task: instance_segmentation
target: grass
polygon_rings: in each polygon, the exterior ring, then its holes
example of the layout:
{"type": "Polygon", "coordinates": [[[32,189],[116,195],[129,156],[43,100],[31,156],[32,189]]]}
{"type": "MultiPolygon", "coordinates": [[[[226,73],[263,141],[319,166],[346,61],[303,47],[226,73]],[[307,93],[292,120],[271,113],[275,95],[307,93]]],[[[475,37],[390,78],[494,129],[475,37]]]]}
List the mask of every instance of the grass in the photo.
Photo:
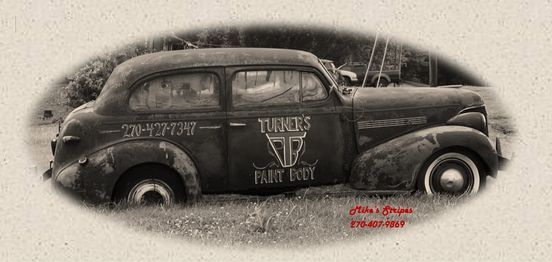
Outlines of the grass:
{"type": "MultiPolygon", "coordinates": [[[[466,202],[467,198],[441,196],[429,197],[421,195],[409,195],[382,197],[370,197],[341,185],[335,186],[303,189],[290,196],[279,195],[268,197],[259,197],[228,195],[205,196],[203,200],[191,206],[177,206],[166,208],[157,206],[149,207],[91,207],[90,211],[101,213],[131,227],[193,241],[204,244],[261,246],[296,247],[363,238],[376,234],[405,230],[417,223],[421,223],[442,213],[452,207],[466,202]],[[397,208],[413,208],[413,214],[385,217],[380,214],[349,216],[348,211],[357,205],[380,209],[387,205],[397,208]],[[406,220],[406,227],[401,229],[377,228],[350,228],[350,220],[387,220],[406,220]]],[[[506,140],[502,149],[510,150],[514,140],[515,129],[510,119],[491,89],[483,87],[464,87],[482,95],[486,103],[489,114],[490,132],[492,138],[499,137],[506,140]]],[[[57,132],[57,125],[32,122],[26,142],[30,153],[36,162],[36,169],[40,171],[45,170],[52,157],[49,142],[57,132]]]]}
{"type": "Polygon", "coordinates": [[[468,198],[441,196],[429,197],[424,195],[380,197],[358,196],[347,196],[333,197],[326,195],[307,194],[301,196],[287,197],[279,195],[260,200],[256,198],[225,201],[216,200],[202,201],[192,206],[164,208],[160,206],[138,207],[94,208],[93,210],[120,221],[129,226],[157,233],[180,237],[202,244],[215,244],[222,246],[244,245],[251,246],[273,246],[289,248],[357,239],[376,234],[409,229],[412,223],[418,223],[434,217],[449,208],[464,202],[468,198]],[[358,205],[382,209],[387,205],[397,208],[413,208],[413,214],[391,215],[385,216],[378,214],[349,216],[349,210],[358,205]],[[402,228],[351,228],[349,223],[353,220],[404,220],[407,225],[402,228]]]}

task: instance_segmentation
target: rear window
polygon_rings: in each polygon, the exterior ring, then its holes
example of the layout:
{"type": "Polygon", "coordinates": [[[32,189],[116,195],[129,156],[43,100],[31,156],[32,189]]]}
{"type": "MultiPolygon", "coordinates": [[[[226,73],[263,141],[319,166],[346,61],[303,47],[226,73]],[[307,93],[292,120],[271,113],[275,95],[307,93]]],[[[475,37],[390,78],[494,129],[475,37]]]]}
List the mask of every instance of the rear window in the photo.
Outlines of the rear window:
{"type": "Polygon", "coordinates": [[[161,76],[143,82],[136,87],[130,97],[129,106],[132,110],[141,111],[153,111],[174,110],[197,109],[218,107],[220,102],[219,96],[220,82],[217,76],[212,73],[202,72],[200,73],[193,73],[177,74],[161,76]]]}

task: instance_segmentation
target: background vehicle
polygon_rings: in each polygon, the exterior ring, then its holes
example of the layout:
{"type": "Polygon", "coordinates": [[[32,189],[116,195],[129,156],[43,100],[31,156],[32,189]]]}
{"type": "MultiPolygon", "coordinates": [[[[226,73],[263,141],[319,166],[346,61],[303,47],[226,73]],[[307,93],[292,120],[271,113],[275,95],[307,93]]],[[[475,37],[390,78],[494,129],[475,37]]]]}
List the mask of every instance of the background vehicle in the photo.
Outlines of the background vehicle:
{"type": "Polygon", "coordinates": [[[350,86],[354,83],[358,82],[357,74],[353,72],[345,70],[341,70],[336,68],[334,62],[330,60],[324,59],[319,59],[334,78],[340,85],[350,86]]]}
{"type": "Polygon", "coordinates": [[[132,203],[160,203],[169,204],[180,201],[194,201],[203,194],[229,193],[268,194],[288,191],[303,187],[346,183],[356,189],[379,193],[411,192],[418,189],[427,193],[469,194],[477,192],[488,175],[495,176],[498,168],[498,154],[488,137],[488,130],[485,107],[480,95],[463,89],[433,88],[405,88],[383,89],[339,88],[330,74],[317,57],[307,52],[281,49],[247,48],[222,48],[161,52],[140,56],[124,62],[114,70],[97,100],[80,106],[67,116],[57,138],[52,141],[53,163],[50,173],[55,184],[90,202],[125,201],[132,203]]]}
{"type": "MultiPolygon", "coordinates": [[[[381,77],[379,83],[379,87],[385,87],[392,83],[397,85],[400,84],[400,70],[395,66],[388,66],[382,70],[381,77]]],[[[350,62],[339,66],[338,70],[346,70],[354,72],[358,77],[358,81],[352,83],[358,85],[362,84],[366,75],[367,64],[360,62],[350,62]]],[[[368,73],[366,82],[368,86],[374,86],[376,85],[379,73],[379,69],[377,70],[373,65],[372,68],[368,73]]]]}

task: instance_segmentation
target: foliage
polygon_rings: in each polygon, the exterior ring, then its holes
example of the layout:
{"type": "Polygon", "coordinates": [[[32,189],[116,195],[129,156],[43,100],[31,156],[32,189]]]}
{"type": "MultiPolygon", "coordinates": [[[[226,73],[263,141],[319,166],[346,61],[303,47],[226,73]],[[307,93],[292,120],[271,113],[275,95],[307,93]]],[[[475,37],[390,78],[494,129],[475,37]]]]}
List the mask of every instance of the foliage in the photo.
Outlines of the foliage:
{"type": "Polygon", "coordinates": [[[121,63],[135,56],[151,52],[149,49],[142,45],[131,45],[130,47],[108,54],[96,57],[87,63],[76,72],[69,77],[70,81],[66,88],[65,88],[69,106],[75,107],[97,98],[114,68],[121,63]]]}
{"type": "Polygon", "coordinates": [[[66,88],[70,106],[76,107],[88,101],[95,100],[99,94],[107,79],[116,65],[112,58],[107,56],[104,57],[99,57],[89,62],[85,65],[77,72],[72,76],[70,82],[66,88]]]}
{"type": "MultiPolygon", "coordinates": [[[[197,31],[192,31],[178,35],[183,38],[196,44],[202,48],[231,47],[250,47],[283,48],[301,50],[310,52],[321,58],[333,60],[337,66],[349,61],[359,61],[367,63],[372,49],[374,38],[335,30],[328,30],[306,27],[281,27],[269,26],[267,27],[247,27],[243,28],[229,27],[222,27],[197,31]]],[[[382,60],[385,43],[385,38],[379,37],[374,60],[377,63],[382,60]]],[[[388,50],[394,49],[398,49],[398,45],[391,40],[388,50]]],[[[390,52],[388,52],[387,62],[391,59],[397,61],[390,52]]]]}
{"type": "Polygon", "coordinates": [[[420,83],[429,83],[429,59],[428,52],[426,52],[410,48],[403,48],[403,55],[401,71],[401,78],[420,83]]]}

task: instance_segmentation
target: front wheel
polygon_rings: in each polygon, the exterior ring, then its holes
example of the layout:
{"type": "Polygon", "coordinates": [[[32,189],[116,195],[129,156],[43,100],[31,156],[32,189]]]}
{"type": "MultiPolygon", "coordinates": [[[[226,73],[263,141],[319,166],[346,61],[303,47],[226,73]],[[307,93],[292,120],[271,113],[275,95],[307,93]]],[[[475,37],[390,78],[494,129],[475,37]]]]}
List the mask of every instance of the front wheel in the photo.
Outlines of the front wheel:
{"type": "Polygon", "coordinates": [[[439,154],[429,159],[424,166],[419,175],[418,186],[419,190],[424,192],[429,195],[440,194],[456,195],[473,194],[477,193],[484,184],[486,176],[478,164],[478,160],[469,153],[461,151],[453,151],[439,154]]]}

